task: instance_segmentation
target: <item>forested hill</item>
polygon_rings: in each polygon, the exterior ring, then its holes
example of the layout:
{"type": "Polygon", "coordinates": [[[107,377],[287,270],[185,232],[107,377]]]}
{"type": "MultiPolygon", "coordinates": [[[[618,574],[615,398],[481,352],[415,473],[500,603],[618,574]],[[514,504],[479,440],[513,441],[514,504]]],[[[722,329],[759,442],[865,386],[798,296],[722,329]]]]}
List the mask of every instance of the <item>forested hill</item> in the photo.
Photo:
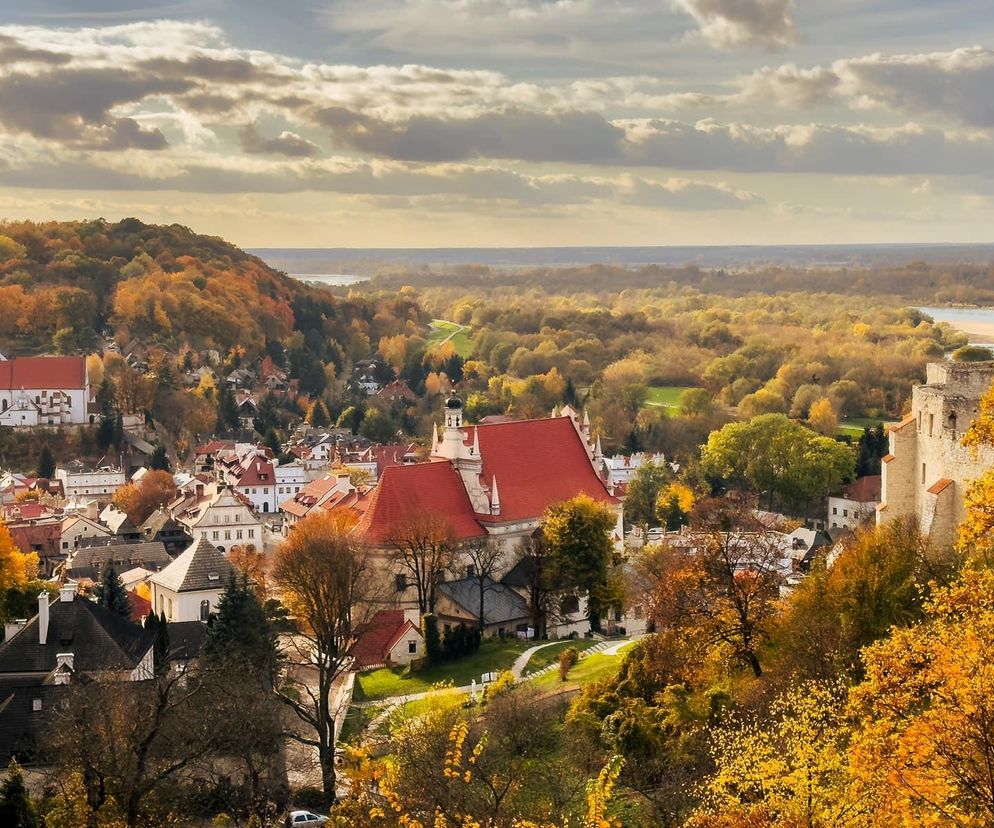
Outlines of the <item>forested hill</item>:
{"type": "Polygon", "coordinates": [[[186,227],[147,225],[132,217],[113,224],[102,220],[81,222],[7,223],[0,226],[0,350],[21,353],[53,350],[65,353],[92,350],[105,332],[123,347],[134,339],[175,352],[213,348],[224,354],[237,346],[252,358],[277,341],[288,346],[295,331],[309,336],[318,351],[318,340],[352,341],[356,335],[376,335],[379,331],[363,331],[377,314],[372,302],[357,304],[338,300],[325,291],[299,283],[222,239],[196,234],[186,227]]]}

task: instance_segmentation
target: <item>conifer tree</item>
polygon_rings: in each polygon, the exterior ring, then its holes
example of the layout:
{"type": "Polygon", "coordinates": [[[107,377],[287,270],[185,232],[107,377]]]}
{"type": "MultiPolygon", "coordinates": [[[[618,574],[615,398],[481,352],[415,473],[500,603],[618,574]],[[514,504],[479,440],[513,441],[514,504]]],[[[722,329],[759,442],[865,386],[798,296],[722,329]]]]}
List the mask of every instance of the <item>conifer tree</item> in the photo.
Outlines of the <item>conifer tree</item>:
{"type": "Polygon", "coordinates": [[[208,630],[203,652],[205,660],[217,663],[230,663],[239,662],[250,667],[253,672],[273,678],[277,656],[275,635],[264,608],[246,581],[238,584],[233,573],[218,604],[218,610],[208,630]]]}
{"type": "Polygon", "coordinates": [[[104,569],[100,584],[94,588],[94,593],[99,604],[124,618],[131,618],[131,605],[130,600],[121,580],[113,564],[108,564],[104,569]]]}
{"type": "Polygon", "coordinates": [[[232,389],[224,382],[219,389],[217,420],[217,427],[218,431],[232,431],[237,430],[240,424],[237,404],[232,389]]]}
{"type": "Polygon", "coordinates": [[[47,479],[54,478],[56,466],[53,454],[49,446],[46,443],[42,448],[39,454],[38,463],[36,473],[37,477],[47,479]]]}
{"type": "Polygon", "coordinates": [[[162,444],[158,444],[150,458],[149,467],[152,470],[156,470],[171,471],[170,465],[165,448],[162,444]]]}
{"type": "Polygon", "coordinates": [[[24,782],[23,773],[17,761],[12,759],[8,767],[7,776],[0,788],[0,824],[6,828],[36,828],[38,821],[24,782]]]}

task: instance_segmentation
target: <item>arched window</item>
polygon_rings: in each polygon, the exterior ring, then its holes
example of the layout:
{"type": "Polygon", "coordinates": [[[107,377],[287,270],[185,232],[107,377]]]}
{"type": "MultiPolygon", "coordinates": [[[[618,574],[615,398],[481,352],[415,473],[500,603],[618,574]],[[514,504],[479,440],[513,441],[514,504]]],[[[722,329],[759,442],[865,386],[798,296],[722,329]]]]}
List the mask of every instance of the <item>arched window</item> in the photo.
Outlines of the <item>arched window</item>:
{"type": "Polygon", "coordinates": [[[167,600],[167,620],[173,620],[173,602],[171,598],[167,600]]]}
{"type": "Polygon", "coordinates": [[[210,612],[210,605],[209,601],[205,599],[201,602],[200,607],[200,620],[205,623],[208,620],[210,612]]]}

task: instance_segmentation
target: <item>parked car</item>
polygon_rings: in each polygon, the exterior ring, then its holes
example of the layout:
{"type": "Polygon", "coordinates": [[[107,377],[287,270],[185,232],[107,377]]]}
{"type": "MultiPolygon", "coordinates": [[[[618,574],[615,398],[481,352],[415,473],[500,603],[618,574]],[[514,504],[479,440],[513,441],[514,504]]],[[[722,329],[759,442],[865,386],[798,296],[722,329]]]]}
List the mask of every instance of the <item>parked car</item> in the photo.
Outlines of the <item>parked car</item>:
{"type": "Polygon", "coordinates": [[[309,811],[303,810],[291,811],[290,817],[293,828],[313,828],[316,826],[322,826],[326,824],[329,819],[325,816],[319,815],[309,811]]]}

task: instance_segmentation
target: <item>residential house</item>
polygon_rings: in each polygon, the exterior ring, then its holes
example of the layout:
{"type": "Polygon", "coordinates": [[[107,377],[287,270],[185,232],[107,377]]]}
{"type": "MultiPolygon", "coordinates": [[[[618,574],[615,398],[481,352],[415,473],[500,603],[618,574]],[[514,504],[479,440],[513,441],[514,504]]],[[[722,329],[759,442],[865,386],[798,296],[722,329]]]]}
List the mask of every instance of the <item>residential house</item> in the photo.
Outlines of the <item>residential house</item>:
{"type": "Polygon", "coordinates": [[[160,507],[153,512],[142,524],[139,528],[144,540],[148,541],[161,542],[169,555],[175,556],[188,547],[193,539],[184,525],[174,518],[166,508],[160,507]]]}
{"type": "Polygon", "coordinates": [[[67,555],[79,547],[82,538],[108,538],[112,536],[112,531],[106,526],[97,521],[79,514],[68,514],[62,521],[60,544],[63,553],[67,555]]]}
{"type": "MultiPolygon", "coordinates": [[[[485,637],[513,636],[517,633],[527,631],[531,624],[531,614],[526,599],[509,586],[495,581],[489,577],[482,578],[484,603],[482,632],[485,637]]],[[[461,624],[471,629],[477,629],[480,625],[480,579],[469,577],[441,583],[438,588],[439,595],[436,613],[442,632],[461,624]]]]}
{"type": "Polygon", "coordinates": [[[356,639],[349,652],[353,660],[353,669],[360,671],[387,665],[392,666],[403,666],[424,656],[424,640],[421,632],[417,610],[398,610],[380,610],[364,625],[357,630],[356,639]]]}
{"type": "Polygon", "coordinates": [[[227,551],[236,545],[243,546],[252,545],[261,550],[266,542],[263,524],[252,509],[249,501],[230,486],[215,483],[205,484],[198,482],[192,492],[183,492],[178,499],[169,505],[169,510],[178,522],[183,525],[195,541],[206,540],[222,551],[227,551]]]}
{"type": "Polygon", "coordinates": [[[38,614],[26,622],[6,624],[6,638],[0,649],[0,763],[14,757],[28,762],[36,755],[37,741],[49,719],[48,715],[68,685],[82,676],[107,681],[142,681],[154,676],[154,632],[143,628],[94,603],[75,594],[76,584],[66,583],[59,591],[57,600],[52,601],[47,590],[38,595],[38,614]]]}
{"type": "Polygon", "coordinates": [[[173,560],[161,542],[120,543],[116,542],[82,547],[71,553],[65,564],[66,576],[78,581],[88,580],[94,583],[99,582],[108,566],[113,566],[118,574],[137,567],[152,571],[158,571],[169,565],[173,560]]]}
{"type": "Polygon", "coordinates": [[[417,402],[417,396],[403,380],[397,379],[384,386],[375,392],[375,396],[390,402],[395,402],[399,400],[410,403],[417,402]]]}
{"type": "Polygon", "coordinates": [[[62,468],[57,468],[56,477],[62,484],[64,496],[68,498],[94,497],[103,502],[109,502],[117,490],[128,482],[124,470],[119,467],[107,465],[91,468],[77,460],[62,468]]]}
{"type": "Polygon", "coordinates": [[[293,496],[282,501],[279,508],[283,518],[283,533],[287,535],[294,525],[316,509],[331,508],[341,505],[343,497],[356,493],[356,488],[350,481],[348,474],[329,474],[300,488],[293,496]]]}
{"type": "Polygon", "coordinates": [[[220,598],[235,570],[224,554],[207,539],[201,537],[164,569],[151,576],[152,606],[157,614],[164,613],[168,622],[208,621],[211,613],[216,611],[220,598]]]}
{"type": "Polygon", "coordinates": [[[828,528],[855,529],[875,517],[876,510],[881,501],[882,477],[878,475],[867,475],[842,486],[829,496],[827,507],[827,524],[828,528]]]}

